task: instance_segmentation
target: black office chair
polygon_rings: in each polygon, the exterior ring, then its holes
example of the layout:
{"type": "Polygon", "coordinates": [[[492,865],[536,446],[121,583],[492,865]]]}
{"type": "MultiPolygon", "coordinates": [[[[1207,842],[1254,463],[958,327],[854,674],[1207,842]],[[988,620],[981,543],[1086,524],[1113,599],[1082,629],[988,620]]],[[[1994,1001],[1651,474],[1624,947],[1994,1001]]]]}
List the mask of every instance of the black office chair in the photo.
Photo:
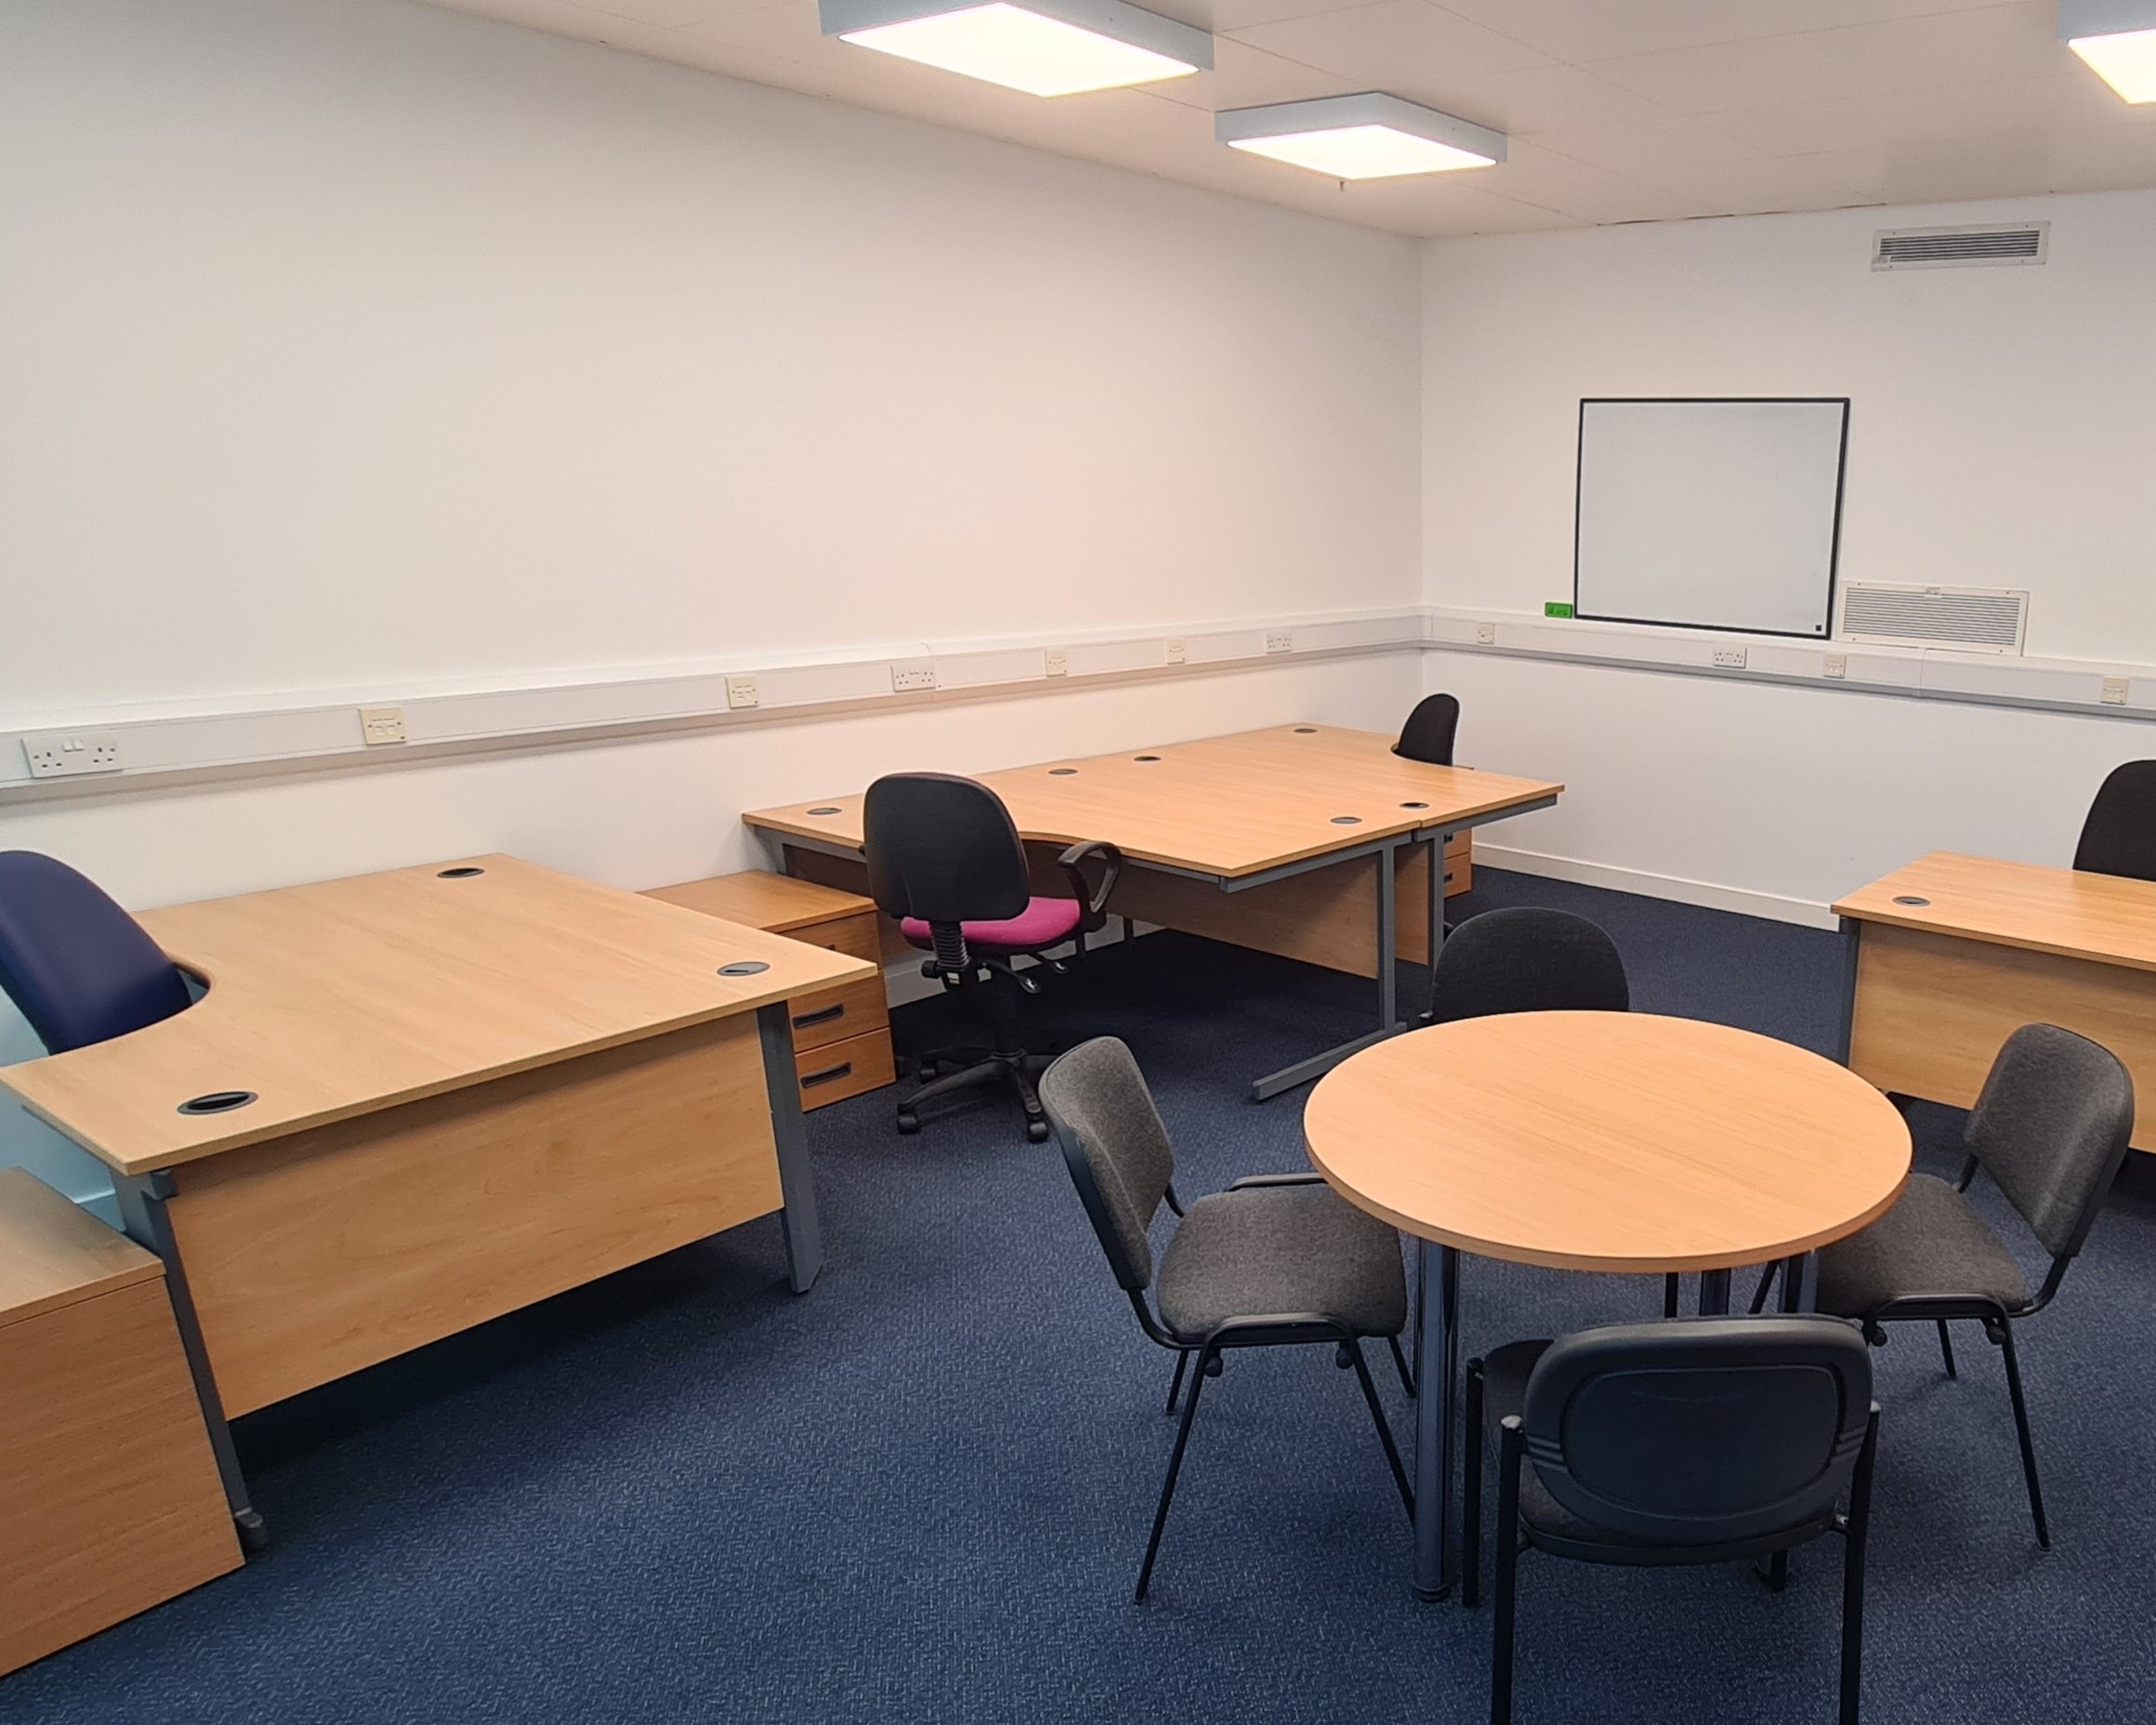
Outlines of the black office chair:
{"type": "Polygon", "coordinates": [[[1363,1338],[1387,1338],[1404,1387],[1413,1388],[1398,1339],[1406,1319],[1406,1288],[1399,1240],[1393,1229],[1349,1205],[1313,1173],[1250,1177],[1184,1209],[1174,1190],[1175,1152],[1136,1062],[1124,1042],[1101,1036],[1059,1056],[1042,1077],[1039,1090],[1077,1192],[1111,1268],[1148,1338],[1177,1354],[1166,1411],[1173,1414],[1189,1367],[1194,1365],[1134,1597],[1145,1598],[1204,1380],[1220,1375],[1227,1350],[1331,1342],[1338,1363],[1354,1369],[1401,1500],[1413,1517],[1411,1487],[1360,1345],[1363,1338]],[[1181,1219],[1156,1269],[1148,1230],[1163,1201],[1181,1219]],[[1151,1288],[1158,1314],[1146,1304],[1151,1288]]]}
{"type": "Polygon", "coordinates": [[[921,970],[949,989],[986,988],[993,1047],[935,1050],[918,1058],[924,1082],[898,1104],[897,1125],[902,1134],[918,1131],[921,1103],[964,1090],[991,1086],[1015,1093],[1025,1112],[1029,1139],[1044,1142],[1049,1135],[1034,1080],[1050,1057],[1027,1052],[1020,1040],[1017,997],[1039,992],[1036,980],[1015,969],[1011,961],[1021,955],[1058,973],[1065,967],[1047,953],[1069,942],[1083,955],[1085,934],[1100,929],[1123,859],[1114,846],[1101,843],[1072,844],[1057,860],[1071,886],[1071,898],[1034,897],[1024,848],[1006,809],[993,790],[972,780],[932,772],[880,777],[866,791],[863,843],[872,895],[882,911],[900,919],[907,941],[930,952],[921,970]],[[1089,886],[1080,864],[1092,858],[1104,864],[1098,887],[1089,886]]]}
{"type": "Polygon", "coordinates": [[[2085,819],[2072,864],[2075,870],[2156,881],[2156,759],[2126,762],[2113,770],[2099,787],[2085,819]]]}
{"type": "Polygon", "coordinates": [[[1609,936],[1597,925],[1570,912],[1542,907],[1512,907],[1488,911],[1465,920],[1440,949],[1433,986],[1433,1023],[1504,1014],[1545,1010],[1625,1011],[1629,1007],[1629,986],[1622,958],[1609,936]]]}
{"type": "Polygon", "coordinates": [[[1878,1417],[1868,1350],[1857,1331],[1834,1319],[1808,1316],[1720,1318],[1610,1326],[1549,1341],[1514,1342],[1468,1363],[1463,1603],[1479,1605],[1484,1431],[1500,1450],[1490,1720],[1504,1725],[1511,1718],[1518,1559],[1524,1548],[1590,1563],[1661,1566],[1773,1559],[1773,1585],[1786,1583],[1786,1552],[1831,1531],[1845,1534],[1839,1720],[1853,1725],[1859,1718],[1865,1547],[1878,1417]]]}
{"type": "Polygon", "coordinates": [[[0,986],[50,1053],[59,1053],[131,1033],[187,1009],[191,997],[183,976],[131,915],[85,876],[46,855],[18,850],[0,853],[0,986]]]}
{"type": "Polygon", "coordinates": [[[1448,693],[1435,693],[1421,700],[1409,716],[1392,750],[1395,755],[1427,764],[1453,766],[1454,744],[1460,711],[1458,699],[1448,693]]]}
{"type": "MultiPolygon", "coordinates": [[[[2038,1544],[2050,1544],[2012,1324],[2043,1310],[2056,1296],[2071,1260],[2080,1252],[2125,1156],[2135,1122],[2134,1086],[2123,1063],[2097,1043],[2055,1026],[2032,1023],[2013,1033],[1995,1060],[1965,1128],[1966,1161],[1955,1184],[1918,1172],[1886,1215],[1857,1234],[1822,1249],[1818,1256],[1817,1310],[1860,1321],[1873,1344],[1885,1345],[1889,1322],[1935,1322],[1946,1373],[1956,1376],[1949,1321],[1976,1320],[2002,1353],[2038,1544]],[[2053,1259],[2042,1286],[2032,1297],[2014,1256],[1963,1196],[1980,1168],[1989,1174],[2053,1259]]],[[[1759,1310],[1775,1271],[1771,1266],[1753,1306],[1759,1310]]]]}

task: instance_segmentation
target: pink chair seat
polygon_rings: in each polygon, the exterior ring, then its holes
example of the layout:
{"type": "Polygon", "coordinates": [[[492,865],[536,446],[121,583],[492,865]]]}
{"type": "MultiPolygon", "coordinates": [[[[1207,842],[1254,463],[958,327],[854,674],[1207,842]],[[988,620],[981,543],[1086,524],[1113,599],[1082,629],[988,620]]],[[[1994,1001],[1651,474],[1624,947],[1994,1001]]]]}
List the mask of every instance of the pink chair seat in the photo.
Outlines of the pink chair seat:
{"type": "MultiPolygon", "coordinates": [[[[968,946],[979,950],[1029,952],[1068,940],[1079,927],[1082,913],[1080,904],[1072,899],[1032,897],[1024,912],[1010,919],[964,922],[960,925],[968,946]]],[[[933,944],[929,923],[916,918],[904,918],[901,924],[903,936],[915,946],[928,948],[933,944]]]]}

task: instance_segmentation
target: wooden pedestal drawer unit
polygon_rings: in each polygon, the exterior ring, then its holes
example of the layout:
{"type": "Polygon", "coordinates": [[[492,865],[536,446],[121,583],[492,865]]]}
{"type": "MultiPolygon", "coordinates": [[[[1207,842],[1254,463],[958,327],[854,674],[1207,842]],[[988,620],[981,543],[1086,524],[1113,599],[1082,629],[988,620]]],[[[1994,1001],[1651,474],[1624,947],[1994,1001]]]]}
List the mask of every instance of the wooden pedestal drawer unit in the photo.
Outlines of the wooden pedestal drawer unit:
{"type": "MultiPolygon", "coordinates": [[[[753,871],[651,889],[647,896],[880,964],[884,921],[872,902],[861,895],[784,876],[753,871]]],[[[896,1073],[883,981],[878,977],[803,995],[788,1003],[802,1107],[812,1109],[894,1083],[896,1073]]]]}
{"type": "Polygon", "coordinates": [[[243,1556],[157,1258],[20,1169],[0,1170],[0,1673],[10,1671],[240,1566],[243,1556]]]}

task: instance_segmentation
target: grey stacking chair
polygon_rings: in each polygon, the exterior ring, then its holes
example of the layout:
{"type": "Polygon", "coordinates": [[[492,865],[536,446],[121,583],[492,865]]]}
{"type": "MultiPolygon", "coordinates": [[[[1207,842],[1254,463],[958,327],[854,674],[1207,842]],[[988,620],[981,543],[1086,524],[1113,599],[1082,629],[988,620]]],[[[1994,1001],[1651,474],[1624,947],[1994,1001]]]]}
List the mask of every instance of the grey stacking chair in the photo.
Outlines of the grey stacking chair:
{"type": "Polygon", "coordinates": [[[1121,1040],[1103,1036],[1082,1044],[1057,1059],[1041,1077],[1038,1093],[1085,1211],[1146,1337],[1177,1354],[1166,1411],[1173,1413],[1190,1367],[1189,1388],[1136,1589],[1136,1600],[1145,1600],[1204,1381],[1220,1375],[1226,1352],[1242,1348],[1332,1342],[1338,1365],[1354,1369],[1399,1494],[1413,1518],[1411,1487],[1361,1347],[1362,1339],[1387,1339],[1404,1387],[1413,1388],[1398,1339],[1406,1319],[1405,1278],[1398,1236],[1392,1229],[1345,1202],[1316,1173],[1253,1176],[1184,1208],[1174,1191],[1174,1150],[1134,1058],[1121,1040]],[[1181,1220],[1156,1265],[1148,1230],[1163,1202],[1181,1220]]]}
{"type": "MultiPolygon", "coordinates": [[[[2136,1117],[2133,1081],[2116,1056],[2083,1036],[2049,1024],[2031,1024],[2009,1036],[1992,1067],[1965,1132],[1966,1158],[1956,1183],[1916,1173],[1893,1206],[1867,1229],[1819,1252],[1817,1310],[1859,1321],[1873,1345],[1884,1345],[1890,1322],[1934,1322],[1948,1376],[1956,1376],[1949,1322],[1976,1321],[2002,1353],[2038,1544],[2050,1543],[2015,1340],[2014,1321],[2033,1316],[2051,1302],[2085,1240],[2124,1158],[2136,1117]],[[2016,1258],[1964,1196],[1980,1168],[1989,1175],[2052,1258],[2043,1285],[2032,1297],[2016,1258]]],[[[1754,1303],[1762,1305],[1772,1270],[1754,1303]]]]}
{"type": "Polygon", "coordinates": [[[1548,1341],[1515,1342],[1468,1364],[1463,1603],[1479,1605],[1484,1438],[1500,1451],[1490,1720],[1504,1725],[1511,1718],[1517,1570],[1524,1549],[1599,1564],[1666,1566],[1772,1559],[1771,1585],[1786,1585],[1786,1552],[1831,1531],[1845,1535],[1839,1720],[1856,1725],[1860,1705],[1865,1550],[1878,1417],[1869,1352],[1858,1331],[1838,1320],[1807,1315],[1700,1319],[1611,1326],[1548,1341]]]}

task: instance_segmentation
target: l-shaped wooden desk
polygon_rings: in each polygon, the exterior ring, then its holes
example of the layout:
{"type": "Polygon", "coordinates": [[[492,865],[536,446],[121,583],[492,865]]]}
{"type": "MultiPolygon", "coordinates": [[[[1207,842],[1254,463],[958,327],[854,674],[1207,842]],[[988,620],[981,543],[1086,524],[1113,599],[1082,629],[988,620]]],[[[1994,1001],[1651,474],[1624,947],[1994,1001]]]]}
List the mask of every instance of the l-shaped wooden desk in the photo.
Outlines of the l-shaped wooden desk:
{"type": "MultiPolygon", "coordinates": [[[[1047,762],[978,775],[1006,802],[1046,891],[1062,890],[1051,862],[1056,849],[1088,838],[1115,844],[1128,864],[1108,909],[1129,917],[1376,978],[1377,1027],[1369,1034],[1255,1081],[1252,1094],[1260,1100],[1316,1077],[1358,1049],[1392,1034],[1401,1023],[1393,968],[1379,954],[1433,961],[1442,938],[1443,847],[1453,834],[1555,804],[1562,785],[1400,758],[1385,734],[1300,723],[1090,757],[1047,762]]],[[[861,796],[858,794],[750,812],[743,818],[781,848],[785,871],[860,891],[864,885],[861,796]]]]}
{"type": "Polygon", "coordinates": [[[784,1000],[877,974],[868,962],[495,855],[150,911],[140,922],[208,992],[179,1015],[115,1040],[0,1070],[31,1110],[111,1165],[128,1234],[161,1257],[235,1521],[254,1544],[260,1536],[225,1420],[755,1218],[782,1210],[793,1287],[806,1292],[822,1259],[784,1000]]]}

